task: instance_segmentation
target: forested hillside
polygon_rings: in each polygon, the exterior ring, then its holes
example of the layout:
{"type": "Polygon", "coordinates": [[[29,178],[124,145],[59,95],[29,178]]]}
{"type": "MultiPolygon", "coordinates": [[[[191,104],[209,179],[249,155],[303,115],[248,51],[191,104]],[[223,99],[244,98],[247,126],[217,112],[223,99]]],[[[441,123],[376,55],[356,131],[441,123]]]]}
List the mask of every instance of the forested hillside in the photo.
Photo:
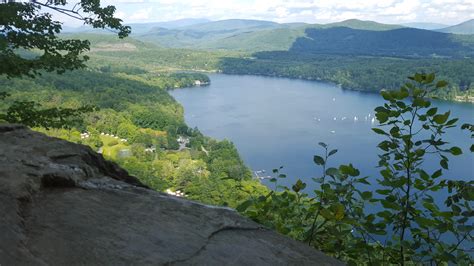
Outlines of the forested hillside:
{"type": "Polygon", "coordinates": [[[435,72],[451,84],[448,89],[438,93],[438,97],[449,100],[472,101],[473,74],[474,35],[459,35],[353,19],[340,22],[321,25],[315,24],[280,24],[272,22],[245,20],[230,20],[211,22],[169,29],[157,28],[146,34],[137,37],[144,42],[140,45],[136,45],[136,49],[122,49],[122,51],[112,51],[105,49],[93,49],[95,63],[105,60],[123,63],[131,63],[147,68],[153,66],[162,70],[183,70],[216,71],[231,74],[244,74],[263,75],[328,81],[336,83],[347,89],[370,91],[378,91],[382,89],[395,89],[401,86],[399,77],[418,71],[425,72],[435,72]],[[192,46],[193,50],[173,49],[192,46]]]}
{"type": "Polygon", "coordinates": [[[403,81],[396,77],[405,76],[417,71],[435,72],[450,83],[449,88],[437,94],[439,98],[452,100],[458,96],[463,97],[474,96],[474,76],[474,59],[443,59],[439,58],[411,59],[383,57],[331,55],[313,55],[305,53],[281,52],[264,52],[255,54],[253,58],[222,58],[219,68],[225,73],[232,74],[247,74],[296,78],[300,79],[329,81],[338,84],[344,88],[365,91],[378,91],[382,89],[395,89],[401,86],[403,81]]]}
{"type": "Polygon", "coordinates": [[[231,38],[240,34],[244,34],[252,32],[257,32],[263,30],[280,28],[286,26],[276,23],[267,21],[247,20],[240,20],[234,19],[232,20],[225,20],[205,23],[183,27],[169,29],[164,27],[157,27],[152,29],[147,33],[137,37],[137,38],[162,45],[166,47],[181,48],[196,48],[211,47],[208,43],[231,38]]]}
{"type": "MultiPolygon", "coordinates": [[[[67,35],[69,37],[88,38],[92,42],[90,66],[107,71],[107,69],[140,73],[144,71],[154,72],[171,71],[198,71],[221,72],[231,74],[245,74],[286,77],[310,80],[320,80],[333,82],[347,89],[352,89],[364,91],[378,91],[382,89],[397,89],[401,84],[400,76],[406,76],[417,71],[426,72],[435,72],[450,83],[450,87],[437,95],[442,99],[470,101],[467,97],[473,96],[474,81],[472,73],[474,73],[474,60],[467,58],[426,58],[373,56],[334,54],[321,54],[306,52],[282,51],[251,53],[220,50],[212,51],[163,48],[150,43],[135,40],[131,38],[120,40],[110,35],[104,36],[96,34],[67,35]]],[[[260,42],[265,46],[282,44],[270,38],[277,35],[270,35],[266,37],[272,42],[260,42]]],[[[359,51],[365,47],[362,43],[359,51]]],[[[232,45],[239,45],[238,41],[232,45]]]]}
{"type": "Polygon", "coordinates": [[[470,57],[474,56],[474,38],[459,40],[458,36],[440,33],[432,31],[408,28],[381,31],[352,29],[347,27],[334,27],[326,29],[318,29],[310,28],[306,29],[306,36],[298,38],[289,51],[301,53],[333,54],[356,55],[389,56],[408,57],[470,57]]]}
{"type": "MultiPolygon", "coordinates": [[[[211,50],[218,49],[252,52],[261,51],[288,50],[295,41],[300,37],[305,37],[305,29],[322,29],[338,27],[346,27],[354,29],[377,31],[382,31],[402,28],[402,26],[396,25],[383,24],[370,21],[363,21],[353,19],[335,23],[323,24],[288,23],[279,24],[274,22],[251,20],[235,20],[226,20],[204,23],[182,27],[157,27],[143,34],[134,35],[136,38],[171,48],[194,48],[211,50]]],[[[143,33],[142,28],[138,32],[143,33]]],[[[140,28],[137,24],[135,28],[140,28]]]]}
{"type": "Polygon", "coordinates": [[[200,74],[163,74],[157,76],[127,65],[113,65],[109,67],[103,66],[96,70],[67,72],[63,75],[45,74],[35,79],[0,79],[1,89],[11,94],[0,106],[0,113],[4,112],[6,107],[16,101],[33,101],[41,103],[43,108],[61,107],[76,108],[86,105],[95,105],[99,110],[84,115],[83,120],[77,120],[72,129],[37,129],[50,135],[90,146],[96,150],[102,152],[106,158],[116,161],[134,175],[153,188],[162,191],[169,189],[173,191],[179,190],[186,193],[186,197],[211,204],[235,206],[250,194],[263,192],[267,189],[257,181],[253,180],[250,170],[245,166],[233,144],[228,141],[217,141],[204,136],[196,129],[188,128],[184,121],[182,107],[167,93],[167,89],[191,86],[199,79],[203,83],[209,82],[207,76],[200,74]],[[236,187],[245,187],[245,192],[236,187]]]}
{"type": "MultiPolygon", "coordinates": [[[[150,30],[146,32],[137,25],[133,25],[140,30],[134,37],[147,42],[170,48],[186,48],[210,50],[225,50],[251,52],[268,51],[280,51],[292,49],[300,51],[325,54],[340,53],[343,47],[345,54],[363,54],[401,56],[472,56],[474,40],[470,37],[462,37],[451,34],[449,30],[444,34],[439,32],[417,29],[399,25],[383,24],[371,21],[351,19],[342,22],[323,24],[309,24],[299,23],[279,24],[274,22],[250,20],[225,20],[202,23],[181,27],[160,27],[150,28],[149,23],[143,26],[150,30]]],[[[469,25],[470,21],[464,24],[469,25]]]]}

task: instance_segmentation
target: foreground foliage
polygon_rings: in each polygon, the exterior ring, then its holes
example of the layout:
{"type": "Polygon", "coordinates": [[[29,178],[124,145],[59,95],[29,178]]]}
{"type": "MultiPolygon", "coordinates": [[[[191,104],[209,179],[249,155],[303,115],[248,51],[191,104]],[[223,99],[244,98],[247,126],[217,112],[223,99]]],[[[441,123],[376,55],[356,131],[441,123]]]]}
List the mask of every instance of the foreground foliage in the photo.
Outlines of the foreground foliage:
{"type": "Polygon", "coordinates": [[[95,28],[110,28],[118,31],[118,35],[122,38],[128,36],[130,28],[121,24],[122,20],[114,17],[115,7],[111,6],[101,7],[99,0],[84,0],[76,1],[76,5],[69,3],[73,8],[66,7],[67,0],[58,0],[54,1],[37,1],[21,2],[9,1],[0,5],[0,54],[0,75],[4,74],[10,77],[27,76],[36,76],[40,70],[53,71],[61,73],[65,71],[84,67],[84,62],[88,60],[87,56],[80,55],[89,49],[90,41],[73,39],[65,40],[58,37],[62,29],[61,22],[53,20],[52,16],[53,12],[58,12],[84,22],[95,28]],[[21,51],[35,51],[39,53],[22,53],[21,51]]]}
{"type": "MultiPolygon", "coordinates": [[[[416,74],[398,91],[383,91],[382,95],[386,101],[384,105],[376,108],[376,116],[381,126],[373,129],[375,133],[383,135],[386,139],[378,145],[381,151],[379,164],[380,174],[375,183],[367,177],[360,177],[360,172],[350,164],[330,168],[327,160],[338,151],[332,150],[324,143],[320,143],[324,151],[324,156],[314,156],[314,163],[324,168],[321,177],[313,179],[319,186],[311,195],[303,192],[306,184],[299,180],[291,188],[278,186],[265,196],[255,197],[241,204],[237,209],[256,221],[302,241],[351,264],[383,265],[388,264],[421,264],[438,265],[445,262],[467,265],[473,262],[467,249],[473,240],[472,202],[474,198],[474,181],[459,181],[441,178],[449,166],[449,155],[457,156],[463,153],[459,147],[449,147],[442,137],[446,129],[456,126],[457,119],[450,118],[450,113],[439,113],[426,97],[433,90],[444,88],[448,84],[444,81],[434,82],[435,74],[416,74]],[[422,168],[429,155],[438,159],[440,168],[433,171],[422,168]],[[368,214],[366,204],[376,204],[378,211],[368,214]],[[363,185],[377,187],[376,191],[362,191],[363,185]],[[443,199],[439,199],[439,195],[448,195],[443,199]]],[[[281,169],[275,169],[276,178],[271,180],[275,183],[286,175],[280,174],[281,169]]],[[[464,124],[463,128],[472,130],[472,126],[464,124]]]]}
{"type": "MultiPolygon", "coordinates": [[[[0,4],[0,75],[10,78],[27,76],[34,77],[44,72],[56,72],[60,74],[68,70],[83,68],[89,57],[82,54],[90,49],[90,41],[84,40],[58,38],[62,28],[62,22],[53,20],[53,12],[71,17],[95,28],[108,28],[117,31],[119,38],[125,38],[130,32],[130,27],[122,25],[122,20],[113,16],[116,10],[114,6],[102,7],[99,0],[80,0],[73,4],[64,0],[54,1],[31,1],[27,2],[15,1],[0,4]]],[[[5,114],[0,114],[0,119],[12,123],[20,123],[31,127],[38,126],[49,128],[69,128],[78,123],[78,118],[81,114],[93,111],[94,107],[89,105],[73,108],[60,108],[55,106],[45,109],[41,108],[42,104],[30,100],[13,101],[5,114]]],[[[0,91],[0,100],[4,100],[9,94],[5,91],[0,91]]]]}

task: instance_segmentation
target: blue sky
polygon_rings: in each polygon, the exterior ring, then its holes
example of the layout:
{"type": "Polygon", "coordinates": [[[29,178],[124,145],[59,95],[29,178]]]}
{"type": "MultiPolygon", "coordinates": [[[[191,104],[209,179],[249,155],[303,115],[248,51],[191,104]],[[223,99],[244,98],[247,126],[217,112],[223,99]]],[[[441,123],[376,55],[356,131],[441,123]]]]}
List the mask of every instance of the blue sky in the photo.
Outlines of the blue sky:
{"type": "Polygon", "coordinates": [[[320,23],[334,22],[353,18],[365,20],[373,20],[384,23],[431,22],[449,24],[456,24],[474,18],[474,0],[366,0],[362,1],[348,0],[106,0],[102,4],[111,4],[117,6],[117,15],[127,23],[136,22],[148,22],[167,21],[185,18],[206,18],[212,20],[229,19],[233,18],[269,20],[279,22],[297,22],[320,23]]]}

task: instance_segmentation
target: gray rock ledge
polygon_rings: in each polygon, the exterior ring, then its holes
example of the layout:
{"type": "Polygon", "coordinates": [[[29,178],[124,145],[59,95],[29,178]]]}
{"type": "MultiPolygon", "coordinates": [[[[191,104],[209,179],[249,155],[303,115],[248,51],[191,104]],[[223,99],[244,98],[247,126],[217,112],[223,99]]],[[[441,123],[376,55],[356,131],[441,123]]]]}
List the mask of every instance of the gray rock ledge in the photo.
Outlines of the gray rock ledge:
{"type": "Polygon", "coordinates": [[[0,131],[0,266],[15,265],[341,265],[343,264],[305,245],[262,227],[228,208],[212,207],[152,191],[115,164],[107,161],[88,147],[49,137],[18,125],[2,124],[0,131]]]}

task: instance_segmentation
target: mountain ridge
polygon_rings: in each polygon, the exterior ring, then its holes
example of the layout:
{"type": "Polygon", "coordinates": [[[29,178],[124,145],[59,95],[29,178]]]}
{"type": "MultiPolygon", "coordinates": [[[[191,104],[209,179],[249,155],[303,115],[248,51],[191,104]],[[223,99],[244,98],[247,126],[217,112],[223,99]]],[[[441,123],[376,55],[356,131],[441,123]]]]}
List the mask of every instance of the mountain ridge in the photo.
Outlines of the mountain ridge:
{"type": "Polygon", "coordinates": [[[452,26],[450,25],[438,23],[422,22],[412,22],[410,23],[403,23],[402,25],[407,27],[420,29],[429,30],[438,30],[444,28],[452,26]]]}
{"type": "MultiPolygon", "coordinates": [[[[455,56],[471,56],[471,50],[474,39],[469,35],[459,35],[431,30],[426,30],[408,27],[404,25],[386,24],[364,20],[352,19],[326,24],[278,23],[272,21],[237,19],[230,19],[217,21],[209,21],[202,23],[198,20],[193,20],[191,25],[167,28],[161,23],[133,24],[139,30],[132,34],[133,38],[165,48],[183,48],[188,49],[232,51],[250,53],[266,51],[287,51],[294,46],[308,37],[308,32],[312,32],[338,28],[347,28],[346,37],[351,38],[365,31],[364,35],[370,38],[372,43],[382,44],[384,40],[376,40],[376,35],[391,39],[395,44],[401,42],[406,43],[406,38],[415,39],[426,38],[422,41],[418,41],[419,45],[428,49],[430,53],[411,45],[413,51],[406,50],[402,54],[391,48],[389,53],[382,53],[391,56],[411,56],[422,53],[426,56],[454,56],[453,49],[458,48],[462,51],[455,56]],[[445,40],[443,47],[439,46],[439,39],[445,40]]],[[[364,45],[374,50],[386,49],[380,47],[376,47],[369,43],[362,45],[358,43],[359,48],[365,49],[364,45]]],[[[325,36],[340,44],[344,40],[337,40],[336,36],[325,36]]],[[[352,46],[343,49],[355,52],[352,46]]],[[[340,33],[340,31],[330,30],[333,34],[340,33]]],[[[462,24],[468,26],[473,20],[462,24]]],[[[368,41],[363,39],[358,42],[368,41]]]]}
{"type": "Polygon", "coordinates": [[[440,29],[438,31],[446,33],[460,34],[469,35],[474,34],[474,19],[470,19],[470,20],[462,22],[462,23],[448,27],[440,29]]]}

